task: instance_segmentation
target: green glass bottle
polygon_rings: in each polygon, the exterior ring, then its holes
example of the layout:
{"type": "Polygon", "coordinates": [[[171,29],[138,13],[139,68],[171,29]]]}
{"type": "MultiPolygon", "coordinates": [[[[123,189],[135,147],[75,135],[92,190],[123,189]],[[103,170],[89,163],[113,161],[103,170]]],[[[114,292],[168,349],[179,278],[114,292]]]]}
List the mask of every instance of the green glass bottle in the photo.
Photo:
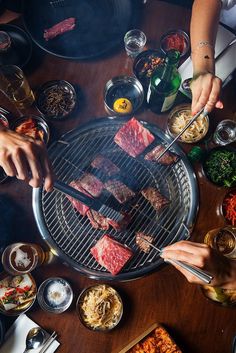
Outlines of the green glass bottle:
{"type": "Polygon", "coordinates": [[[164,63],[158,66],[151,77],[147,95],[147,102],[151,110],[155,113],[161,113],[169,110],[173,105],[181,83],[181,77],[177,69],[180,57],[180,53],[175,50],[168,50],[164,63]]]}

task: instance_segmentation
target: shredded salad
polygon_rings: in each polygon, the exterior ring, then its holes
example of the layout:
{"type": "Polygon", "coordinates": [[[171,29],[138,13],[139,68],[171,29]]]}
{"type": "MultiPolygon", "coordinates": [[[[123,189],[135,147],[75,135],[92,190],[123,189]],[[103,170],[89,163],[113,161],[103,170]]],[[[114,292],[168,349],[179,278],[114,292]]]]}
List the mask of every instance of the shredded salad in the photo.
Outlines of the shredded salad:
{"type": "Polygon", "coordinates": [[[80,301],[80,311],[83,320],[85,324],[93,329],[108,329],[112,328],[116,325],[120,318],[122,313],[122,303],[116,291],[112,287],[105,285],[100,285],[92,287],[87,291],[80,301]]]}
{"type": "Polygon", "coordinates": [[[236,226],[236,191],[232,191],[226,196],[223,202],[223,210],[225,218],[234,226],[236,226]]]}
{"type": "MultiPolygon", "coordinates": [[[[183,142],[194,142],[200,140],[207,132],[209,125],[207,118],[202,115],[200,115],[196,120],[196,121],[192,123],[188,129],[184,132],[180,138],[183,142]]],[[[173,115],[170,120],[169,127],[171,133],[175,135],[178,135],[192,118],[191,111],[186,109],[187,110],[182,110],[173,115]]]]}

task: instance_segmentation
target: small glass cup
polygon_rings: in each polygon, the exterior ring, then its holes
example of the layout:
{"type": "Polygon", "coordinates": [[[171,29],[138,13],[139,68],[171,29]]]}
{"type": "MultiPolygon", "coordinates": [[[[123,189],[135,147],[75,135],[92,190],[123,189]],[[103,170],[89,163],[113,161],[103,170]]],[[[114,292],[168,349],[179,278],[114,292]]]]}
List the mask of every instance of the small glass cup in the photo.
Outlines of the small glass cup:
{"type": "Polygon", "coordinates": [[[15,243],[6,247],[2,255],[2,263],[5,271],[13,275],[20,275],[28,273],[35,269],[36,267],[41,265],[43,262],[47,261],[47,254],[39,245],[30,243],[15,243]]]}
{"type": "Polygon", "coordinates": [[[146,36],[142,31],[137,29],[134,29],[127,32],[124,37],[125,50],[126,50],[128,56],[134,58],[141,52],[142,52],[145,46],[146,42],[146,36]]]}
{"type": "Polygon", "coordinates": [[[236,122],[232,120],[228,119],[221,121],[217,126],[213,136],[213,141],[218,145],[224,146],[233,142],[236,141],[236,122]]]}
{"type": "Polygon", "coordinates": [[[23,71],[18,67],[14,65],[5,65],[0,67],[0,90],[15,104],[17,108],[21,109],[25,109],[33,104],[35,99],[32,91],[27,80],[24,75],[23,71]]]}
{"type": "Polygon", "coordinates": [[[11,39],[7,32],[3,31],[0,31],[0,54],[1,54],[8,51],[8,50],[11,46],[11,39]]]}

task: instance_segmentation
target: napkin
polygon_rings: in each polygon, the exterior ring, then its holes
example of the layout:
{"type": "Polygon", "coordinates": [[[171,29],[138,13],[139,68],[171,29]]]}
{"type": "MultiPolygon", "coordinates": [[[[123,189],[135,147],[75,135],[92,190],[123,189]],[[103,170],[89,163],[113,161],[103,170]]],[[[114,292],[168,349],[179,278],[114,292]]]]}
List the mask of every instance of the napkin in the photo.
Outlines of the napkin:
{"type": "MultiPolygon", "coordinates": [[[[0,349],[0,353],[23,353],[26,347],[25,346],[25,340],[28,332],[31,328],[39,326],[24,314],[21,314],[16,320],[7,332],[5,336],[5,340],[3,344],[0,349]]],[[[46,351],[46,353],[54,353],[60,344],[58,341],[54,340],[51,345],[50,345],[46,351]]],[[[36,349],[32,350],[32,352],[37,353],[39,353],[43,346],[36,349]]],[[[45,330],[46,338],[46,339],[50,336],[45,330]]]]}
{"type": "MultiPolygon", "coordinates": [[[[234,70],[236,67],[236,43],[224,53],[220,59],[216,61],[216,75],[221,78],[224,83],[226,80],[234,70]]],[[[216,39],[215,52],[215,58],[219,55],[227,45],[235,36],[233,33],[221,25],[219,25],[216,39]]],[[[182,83],[186,79],[192,77],[193,71],[191,58],[189,57],[178,69],[179,72],[182,78],[182,83]]],[[[186,95],[190,98],[190,95],[180,88],[181,92],[186,95]]]]}

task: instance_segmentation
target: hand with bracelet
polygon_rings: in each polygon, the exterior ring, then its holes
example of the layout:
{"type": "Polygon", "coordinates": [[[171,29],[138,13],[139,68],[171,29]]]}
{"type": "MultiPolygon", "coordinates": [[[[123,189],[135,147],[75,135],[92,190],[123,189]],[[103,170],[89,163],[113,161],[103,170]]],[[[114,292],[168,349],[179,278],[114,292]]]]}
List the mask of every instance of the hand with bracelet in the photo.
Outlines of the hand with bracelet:
{"type": "Polygon", "coordinates": [[[191,83],[192,99],[192,114],[197,113],[201,108],[206,107],[207,112],[211,112],[215,107],[221,109],[223,108],[223,104],[220,100],[220,95],[222,82],[215,74],[215,69],[214,48],[218,23],[221,7],[221,1],[217,0],[210,0],[207,2],[203,0],[195,0],[193,5],[190,31],[191,33],[191,44],[192,52],[191,56],[193,65],[193,78],[191,83]]]}

